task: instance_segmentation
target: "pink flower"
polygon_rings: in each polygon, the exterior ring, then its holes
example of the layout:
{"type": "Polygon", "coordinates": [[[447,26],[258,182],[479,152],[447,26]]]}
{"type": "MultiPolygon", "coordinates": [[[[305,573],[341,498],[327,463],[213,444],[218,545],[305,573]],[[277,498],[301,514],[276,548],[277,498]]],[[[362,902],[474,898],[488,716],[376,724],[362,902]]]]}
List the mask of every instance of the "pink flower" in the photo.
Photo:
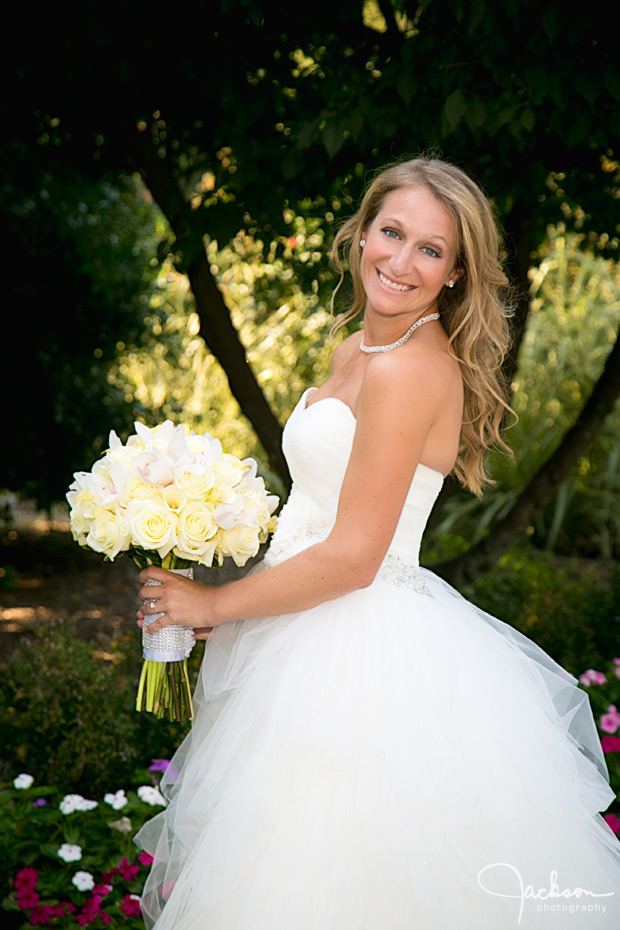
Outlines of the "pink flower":
{"type": "Polygon", "coordinates": [[[580,676],[579,680],[583,685],[587,686],[591,684],[603,684],[607,683],[607,679],[604,674],[593,669],[588,669],[580,676]]]}
{"type": "Polygon", "coordinates": [[[615,665],[620,666],[620,658],[615,658],[612,660],[615,665]]]}
{"type": "Polygon", "coordinates": [[[111,885],[113,881],[114,876],[119,873],[119,869],[116,867],[114,867],[110,870],[102,873],[101,877],[102,883],[107,885],[111,885]]]}
{"type": "Polygon", "coordinates": [[[43,905],[30,911],[29,920],[30,925],[45,925],[49,924],[50,920],[54,915],[51,911],[55,910],[51,906],[43,905]]]}
{"type": "Polygon", "coordinates": [[[20,908],[25,909],[33,908],[37,906],[40,898],[39,894],[31,888],[26,887],[24,888],[20,888],[17,893],[17,900],[20,908]]]}
{"type": "Polygon", "coordinates": [[[33,803],[33,807],[37,808],[40,807],[47,806],[48,801],[44,798],[37,798],[33,803]]]}
{"type": "Polygon", "coordinates": [[[120,906],[121,910],[128,916],[141,916],[140,897],[132,894],[127,894],[124,898],[120,906]]]}
{"type": "Polygon", "coordinates": [[[29,867],[25,867],[17,873],[14,884],[15,889],[24,888],[35,888],[38,882],[38,872],[33,868],[29,867]]]}
{"type": "Polygon", "coordinates": [[[612,736],[603,736],[601,740],[601,744],[604,752],[607,753],[614,751],[620,751],[620,737],[612,736]]]}
{"type": "Polygon", "coordinates": [[[140,852],[137,857],[139,862],[144,866],[150,866],[154,860],[152,856],[145,852],[140,852]]]}
{"type": "Polygon", "coordinates": [[[612,814],[605,814],[604,818],[614,833],[618,834],[620,831],[620,819],[616,815],[612,814]]]}
{"type": "Polygon", "coordinates": [[[149,771],[156,772],[160,772],[164,773],[170,764],[170,760],[158,759],[152,759],[152,763],[149,767],[149,771]]]}
{"type": "Polygon", "coordinates": [[[123,879],[129,882],[139,874],[139,867],[134,863],[128,862],[127,858],[124,856],[119,865],[119,871],[123,879]]]}
{"type": "Polygon", "coordinates": [[[600,721],[600,727],[604,732],[612,734],[616,732],[620,726],[620,715],[614,705],[609,705],[607,713],[601,716],[600,721]]]}
{"type": "Polygon", "coordinates": [[[93,891],[93,895],[104,896],[108,894],[112,891],[112,884],[99,884],[94,887],[93,891]]]}

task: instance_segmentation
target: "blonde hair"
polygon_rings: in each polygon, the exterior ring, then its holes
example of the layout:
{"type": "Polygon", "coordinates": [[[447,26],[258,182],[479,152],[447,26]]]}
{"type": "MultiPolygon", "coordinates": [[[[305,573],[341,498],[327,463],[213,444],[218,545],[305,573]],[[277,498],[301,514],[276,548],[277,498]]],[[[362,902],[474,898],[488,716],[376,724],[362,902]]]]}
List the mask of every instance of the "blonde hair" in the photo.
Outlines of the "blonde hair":
{"type": "Polygon", "coordinates": [[[501,366],[510,345],[508,294],[508,282],[499,259],[499,232],[490,203],[476,184],[459,168],[434,158],[420,157],[388,166],[378,174],[367,189],[356,214],[344,223],[332,243],[331,261],[341,276],[332,296],[332,308],[337,293],[344,279],[346,262],[352,278],[353,296],[350,308],[336,320],[330,331],[330,335],[363,312],[366,301],[360,270],[361,253],[360,238],[375,218],[388,194],[402,188],[427,188],[451,214],[455,223],[457,256],[455,266],[465,271],[452,289],[443,287],[437,299],[443,325],[449,337],[449,351],[460,362],[464,388],[464,408],[458,457],[453,470],[458,480],[475,494],[480,496],[484,485],[494,483],[486,472],[484,458],[489,449],[497,445],[510,452],[500,435],[504,414],[512,411],[508,403],[507,387],[502,377],[501,366]]]}

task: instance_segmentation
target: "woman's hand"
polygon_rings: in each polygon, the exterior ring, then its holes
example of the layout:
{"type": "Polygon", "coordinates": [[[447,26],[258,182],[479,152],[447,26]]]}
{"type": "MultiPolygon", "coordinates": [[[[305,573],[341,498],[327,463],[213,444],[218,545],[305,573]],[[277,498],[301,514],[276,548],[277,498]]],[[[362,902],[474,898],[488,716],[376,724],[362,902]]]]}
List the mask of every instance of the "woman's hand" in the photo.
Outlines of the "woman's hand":
{"type": "Polygon", "coordinates": [[[170,624],[179,624],[194,629],[196,638],[207,639],[214,624],[209,622],[214,619],[212,607],[213,596],[210,588],[184,577],[157,567],[150,567],[141,571],[139,576],[143,586],[138,594],[143,603],[138,613],[138,626],[143,627],[144,618],[154,614],[163,613],[161,617],[146,626],[147,633],[153,633],[170,624]],[[144,584],[148,578],[160,582],[157,586],[144,584]]]}

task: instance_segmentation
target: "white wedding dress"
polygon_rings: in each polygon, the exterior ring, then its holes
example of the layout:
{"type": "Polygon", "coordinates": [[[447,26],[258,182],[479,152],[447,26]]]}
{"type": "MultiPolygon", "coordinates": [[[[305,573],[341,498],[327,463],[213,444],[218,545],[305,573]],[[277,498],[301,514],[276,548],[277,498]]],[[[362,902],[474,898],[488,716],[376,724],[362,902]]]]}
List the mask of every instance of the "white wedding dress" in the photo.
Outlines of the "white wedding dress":
{"type": "MultiPolygon", "coordinates": [[[[421,534],[442,483],[442,474],[419,464],[388,554],[373,584],[303,612],[222,625],[208,639],[195,699],[197,719],[163,779],[169,806],[141,829],[136,842],[156,857],[141,900],[147,926],[162,930],[475,930],[620,928],[620,844],[600,814],[614,799],[588,699],[572,677],[534,643],[503,622],[477,609],[431,572],[417,567],[421,534]]],[[[354,413],[338,399],[326,398],[306,406],[308,390],[285,425],[284,449],[295,483],[260,571],[323,539],[333,523],[355,429],[354,413]]]]}

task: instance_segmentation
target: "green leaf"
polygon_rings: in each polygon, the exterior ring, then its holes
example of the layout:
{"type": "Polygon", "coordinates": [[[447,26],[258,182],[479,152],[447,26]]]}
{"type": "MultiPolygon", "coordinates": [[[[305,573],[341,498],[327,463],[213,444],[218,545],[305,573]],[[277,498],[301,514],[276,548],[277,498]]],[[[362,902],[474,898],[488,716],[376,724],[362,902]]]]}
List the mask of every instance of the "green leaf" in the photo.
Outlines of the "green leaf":
{"type": "Polygon", "coordinates": [[[322,140],[329,157],[333,158],[343,146],[345,139],[341,126],[333,120],[330,120],[323,131],[322,136],[322,140]]]}
{"type": "Polygon", "coordinates": [[[465,98],[461,90],[457,88],[447,99],[444,105],[443,112],[446,118],[450,130],[454,130],[466,112],[467,106],[465,98]]]}
{"type": "Polygon", "coordinates": [[[567,144],[569,148],[574,146],[583,141],[591,130],[591,118],[589,114],[584,113],[573,122],[569,129],[567,137],[567,144]]]}
{"type": "Polygon", "coordinates": [[[401,69],[396,84],[397,93],[406,104],[409,104],[414,94],[418,84],[415,69],[412,65],[401,69]]]}
{"type": "Polygon", "coordinates": [[[527,107],[521,115],[521,122],[523,126],[527,131],[531,132],[534,128],[536,120],[534,111],[531,107],[527,107]]]}
{"type": "Polygon", "coordinates": [[[620,100],[620,75],[617,68],[613,67],[609,62],[605,69],[603,81],[604,81],[604,85],[607,90],[615,99],[620,100]]]}
{"type": "Polygon", "coordinates": [[[600,83],[592,78],[589,74],[582,74],[577,75],[576,84],[577,89],[581,95],[592,107],[595,103],[599,95],[601,87],[600,83]]]}
{"type": "Polygon", "coordinates": [[[561,27],[561,21],[557,9],[552,6],[548,6],[542,14],[541,20],[551,46],[561,27]]]}

